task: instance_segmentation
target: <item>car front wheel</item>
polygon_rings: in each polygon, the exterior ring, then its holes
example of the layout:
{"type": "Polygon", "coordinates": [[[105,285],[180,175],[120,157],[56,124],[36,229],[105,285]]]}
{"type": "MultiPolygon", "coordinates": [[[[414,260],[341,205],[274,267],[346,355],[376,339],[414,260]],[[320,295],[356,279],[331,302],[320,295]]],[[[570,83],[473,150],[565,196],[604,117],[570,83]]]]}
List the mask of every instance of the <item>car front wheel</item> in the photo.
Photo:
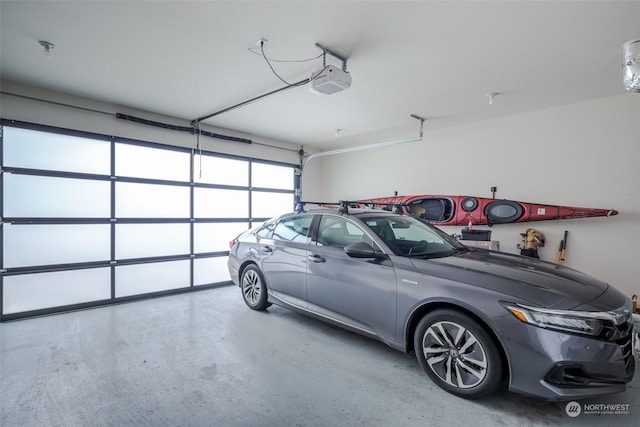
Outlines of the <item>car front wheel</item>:
{"type": "Polygon", "coordinates": [[[500,355],[493,340],[483,327],[466,314],[453,309],[440,309],[427,314],[418,324],[414,338],[414,347],[418,361],[425,372],[438,386],[455,395],[470,399],[478,399],[493,393],[501,386],[503,371],[500,355]]]}
{"type": "Polygon", "coordinates": [[[247,306],[254,310],[265,310],[270,305],[267,301],[267,291],[263,275],[255,265],[249,265],[242,271],[240,284],[241,284],[242,295],[247,306]]]}

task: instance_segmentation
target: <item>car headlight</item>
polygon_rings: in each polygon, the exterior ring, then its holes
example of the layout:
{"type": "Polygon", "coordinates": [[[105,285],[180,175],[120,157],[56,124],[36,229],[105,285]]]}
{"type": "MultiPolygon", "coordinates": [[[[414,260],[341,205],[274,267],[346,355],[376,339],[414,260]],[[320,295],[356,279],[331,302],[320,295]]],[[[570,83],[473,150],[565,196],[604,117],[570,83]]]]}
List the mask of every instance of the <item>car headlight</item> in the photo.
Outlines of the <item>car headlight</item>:
{"type": "Polygon", "coordinates": [[[594,312],[567,310],[559,310],[536,307],[520,304],[504,303],[505,308],[521,321],[538,327],[557,330],[566,332],[584,334],[592,336],[599,336],[603,335],[607,338],[616,326],[627,322],[630,313],[627,309],[627,304],[617,310],[606,312],[594,312]]]}

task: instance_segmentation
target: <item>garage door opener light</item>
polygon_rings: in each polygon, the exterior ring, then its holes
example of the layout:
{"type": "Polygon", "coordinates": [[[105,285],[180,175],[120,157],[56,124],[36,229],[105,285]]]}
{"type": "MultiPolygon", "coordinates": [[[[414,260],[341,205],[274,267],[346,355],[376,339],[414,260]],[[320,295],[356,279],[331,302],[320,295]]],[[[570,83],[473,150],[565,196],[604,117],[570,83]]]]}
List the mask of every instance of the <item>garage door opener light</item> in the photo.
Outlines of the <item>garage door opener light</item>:
{"type": "Polygon", "coordinates": [[[311,74],[309,79],[311,92],[319,94],[331,94],[342,91],[349,88],[353,79],[347,69],[347,59],[317,43],[316,46],[323,51],[323,67],[311,74]],[[326,57],[328,53],[342,62],[342,68],[340,69],[334,66],[326,64],[326,57]]]}

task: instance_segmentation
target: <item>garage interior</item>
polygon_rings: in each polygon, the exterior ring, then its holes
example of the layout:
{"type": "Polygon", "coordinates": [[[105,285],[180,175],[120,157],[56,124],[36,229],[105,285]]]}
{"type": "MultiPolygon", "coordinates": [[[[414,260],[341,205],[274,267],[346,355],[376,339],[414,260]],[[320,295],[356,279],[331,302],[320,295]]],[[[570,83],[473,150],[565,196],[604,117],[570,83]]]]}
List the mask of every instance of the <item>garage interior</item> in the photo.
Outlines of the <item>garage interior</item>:
{"type": "MultiPolygon", "coordinates": [[[[264,313],[248,310],[226,272],[228,242],[239,233],[293,207],[298,200],[334,201],[417,194],[469,195],[549,204],[616,209],[618,216],[534,222],[548,243],[539,248],[540,259],[555,263],[559,244],[568,230],[565,265],[607,281],[628,296],[639,294],[640,176],[640,95],[623,87],[624,43],[640,38],[638,1],[359,2],[91,1],[1,1],[0,114],[2,121],[0,225],[0,380],[2,425],[496,425],[631,425],[640,413],[637,374],[625,393],[586,400],[591,403],[628,405],[628,414],[569,417],[564,402],[544,402],[508,393],[478,401],[467,401],[447,394],[424,377],[413,354],[402,354],[381,343],[274,306],[264,313]],[[352,80],[310,90],[309,78],[329,65],[352,80]]],[[[482,225],[503,252],[518,253],[526,223],[482,225]]],[[[442,227],[448,234],[460,234],[462,226],[442,227]]]]}

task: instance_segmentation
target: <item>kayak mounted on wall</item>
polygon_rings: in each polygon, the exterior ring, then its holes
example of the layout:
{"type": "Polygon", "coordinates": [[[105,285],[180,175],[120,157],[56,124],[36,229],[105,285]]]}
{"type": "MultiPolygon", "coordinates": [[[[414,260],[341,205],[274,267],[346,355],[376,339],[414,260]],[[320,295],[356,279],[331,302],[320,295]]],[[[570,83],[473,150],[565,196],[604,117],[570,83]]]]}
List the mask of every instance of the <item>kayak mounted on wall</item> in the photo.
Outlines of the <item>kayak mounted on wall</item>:
{"type": "Polygon", "coordinates": [[[409,214],[441,226],[467,225],[471,223],[475,225],[487,225],[534,221],[614,216],[618,214],[618,210],[551,205],[481,197],[467,196],[427,195],[409,195],[378,198],[363,200],[363,204],[369,203],[378,206],[383,206],[387,205],[390,210],[395,206],[399,207],[404,213],[409,214]]]}

